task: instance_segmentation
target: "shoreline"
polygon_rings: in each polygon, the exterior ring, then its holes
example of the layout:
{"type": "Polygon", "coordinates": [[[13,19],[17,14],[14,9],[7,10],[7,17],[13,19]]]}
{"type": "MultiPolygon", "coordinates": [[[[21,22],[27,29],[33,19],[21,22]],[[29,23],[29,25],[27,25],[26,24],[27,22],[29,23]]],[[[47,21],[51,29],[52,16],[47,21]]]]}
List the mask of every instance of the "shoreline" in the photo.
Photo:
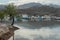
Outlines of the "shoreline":
{"type": "MultiPolygon", "coordinates": [[[[14,31],[18,30],[19,28],[16,27],[11,25],[7,25],[5,30],[5,26],[0,26],[0,29],[3,29],[1,30],[0,31],[0,40],[7,40],[12,36],[14,35],[14,31]]],[[[3,24],[2,23],[2,25],[3,25],[3,24]]]]}

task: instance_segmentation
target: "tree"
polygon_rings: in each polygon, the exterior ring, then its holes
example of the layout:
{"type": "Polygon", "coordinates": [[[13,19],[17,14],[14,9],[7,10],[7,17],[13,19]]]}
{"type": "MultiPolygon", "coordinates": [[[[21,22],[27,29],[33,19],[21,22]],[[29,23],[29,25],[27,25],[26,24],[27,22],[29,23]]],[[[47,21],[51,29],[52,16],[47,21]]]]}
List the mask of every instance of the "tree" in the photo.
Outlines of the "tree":
{"type": "Polygon", "coordinates": [[[2,23],[2,19],[4,19],[4,14],[5,16],[4,11],[0,11],[0,18],[2,23]]]}
{"type": "Polygon", "coordinates": [[[12,24],[11,25],[15,24],[14,23],[14,17],[16,14],[16,7],[12,4],[8,4],[10,5],[6,5],[6,11],[5,9],[6,14],[10,16],[10,19],[12,19],[12,24]]]}

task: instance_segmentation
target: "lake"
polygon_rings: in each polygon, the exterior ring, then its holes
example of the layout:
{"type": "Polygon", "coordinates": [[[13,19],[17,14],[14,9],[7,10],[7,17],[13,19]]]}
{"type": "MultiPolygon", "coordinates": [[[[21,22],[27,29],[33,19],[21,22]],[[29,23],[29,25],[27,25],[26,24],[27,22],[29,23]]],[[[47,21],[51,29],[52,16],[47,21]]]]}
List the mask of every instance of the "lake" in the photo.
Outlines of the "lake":
{"type": "MultiPolygon", "coordinates": [[[[14,25],[20,28],[20,29],[16,31],[15,30],[15,35],[14,36],[15,40],[60,40],[60,25],[56,24],[54,25],[52,24],[51,26],[49,25],[41,27],[38,23],[38,26],[37,23],[30,23],[27,22],[23,23],[18,23],[14,25]]],[[[11,38],[8,40],[12,40],[12,36],[11,38]]]]}

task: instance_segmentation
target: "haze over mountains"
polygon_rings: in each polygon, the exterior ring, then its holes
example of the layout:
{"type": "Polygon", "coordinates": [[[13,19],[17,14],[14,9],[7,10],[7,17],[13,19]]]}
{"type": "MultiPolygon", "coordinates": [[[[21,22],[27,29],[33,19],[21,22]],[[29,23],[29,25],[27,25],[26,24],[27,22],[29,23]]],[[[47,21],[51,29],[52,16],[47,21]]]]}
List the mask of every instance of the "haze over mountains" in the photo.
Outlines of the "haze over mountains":
{"type": "MultiPolygon", "coordinates": [[[[17,9],[26,9],[32,7],[39,7],[43,6],[43,4],[32,2],[30,3],[29,3],[17,6],[17,9]]],[[[59,5],[55,5],[51,4],[49,5],[44,5],[46,6],[55,7],[56,8],[60,8],[60,6],[59,5]]],[[[4,9],[5,5],[0,5],[0,10],[3,9],[4,9]]]]}
{"type": "Polygon", "coordinates": [[[5,8],[5,5],[0,5],[0,10],[1,10],[5,8]]]}
{"type": "MultiPolygon", "coordinates": [[[[32,2],[27,4],[21,5],[19,5],[18,8],[20,9],[24,9],[32,7],[39,7],[44,6],[44,5],[39,3],[32,2]]],[[[58,8],[60,8],[60,5],[49,4],[51,5],[46,5],[47,6],[58,8]]]]}
{"type": "Polygon", "coordinates": [[[39,7],[43,5],[39,3],[32,2],[32,3],[25,4],[23,5],[19,5],[18,8],[23,9],[29,8],[32,7],[36,7],[34,6],[39,7]]]}

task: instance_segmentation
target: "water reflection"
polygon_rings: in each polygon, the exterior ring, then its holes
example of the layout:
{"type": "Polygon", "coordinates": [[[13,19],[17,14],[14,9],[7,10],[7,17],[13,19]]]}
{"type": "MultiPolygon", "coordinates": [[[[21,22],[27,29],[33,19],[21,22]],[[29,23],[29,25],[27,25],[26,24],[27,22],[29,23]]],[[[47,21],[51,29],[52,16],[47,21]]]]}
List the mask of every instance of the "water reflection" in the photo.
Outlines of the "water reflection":
{"type": "Polygon", "coordinates": [[[51,28],[56,27],[60,25],[60,22],[52,22],[48,21],[50,22],[25,22],[17,23],[18,26],[23,27],[29,29],[39,29],[43,27],[47,27],[51,28]]]}
{"type": "Polygon", "coordinates": [[[52,26],[54,28],[47,27],[43,27],[39,28],[41,27],[37,28],[34,26],[35,29],[30,29],[34,27],[33,26],[29,24],[16,24],[14,25],[20,28],[20,29],[16,31],[15,32],[15,40],[60,40],[60,25],[55,25],[54,27],[52,26]],[[55,26],[56,26],[56,27],[55,28],[55,26]],[[27,27],[28,27],[28,28],[27,29],[27,27]]]}

